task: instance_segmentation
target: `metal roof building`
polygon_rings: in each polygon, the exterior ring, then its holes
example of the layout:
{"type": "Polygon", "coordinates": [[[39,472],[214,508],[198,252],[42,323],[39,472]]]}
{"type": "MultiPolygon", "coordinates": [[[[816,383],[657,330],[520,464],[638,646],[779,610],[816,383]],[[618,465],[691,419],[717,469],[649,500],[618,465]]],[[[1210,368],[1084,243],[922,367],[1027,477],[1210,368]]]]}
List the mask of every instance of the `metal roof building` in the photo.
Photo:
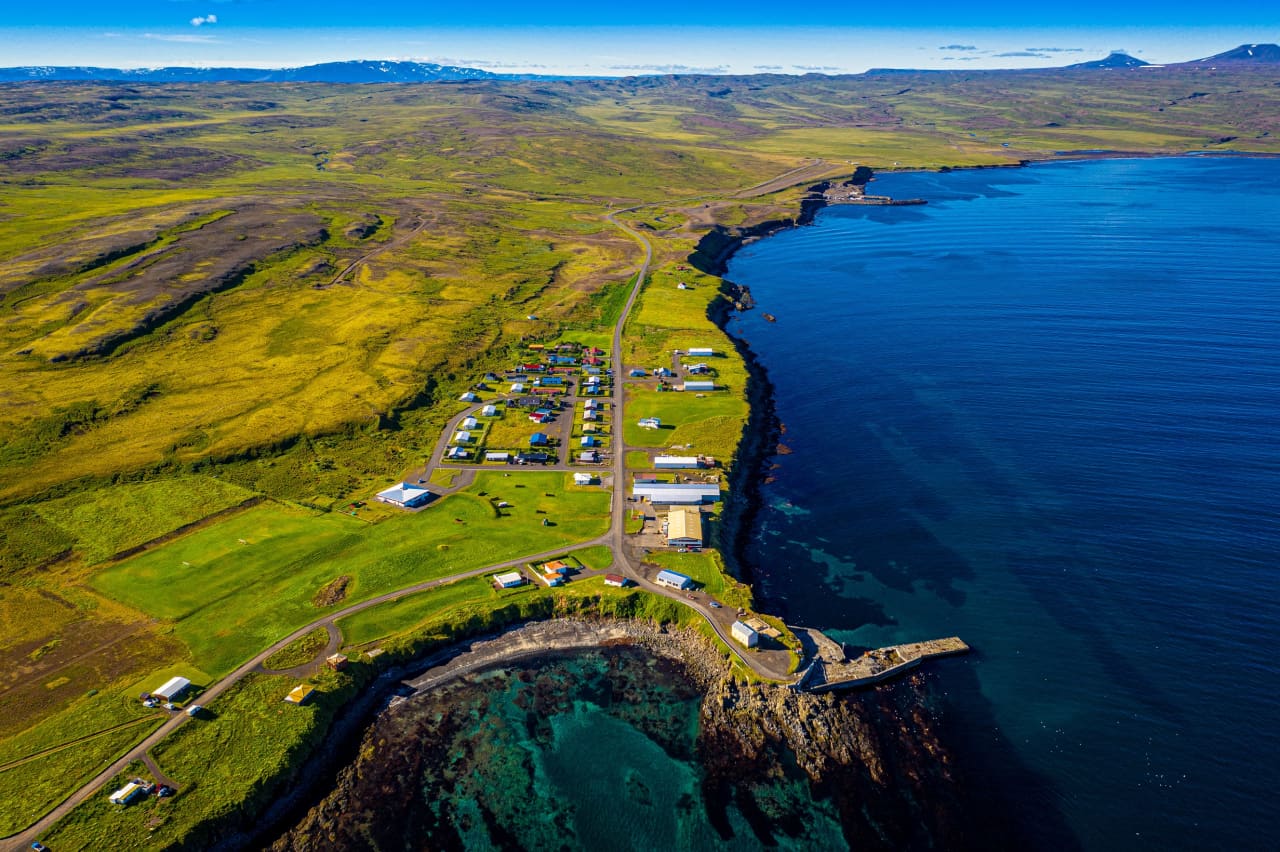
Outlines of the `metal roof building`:
{"type": "Polygon", "coordinates": [[[692,579],[685,575],[665,569],[659,572],[655,580],[656,584],[672,587],[681,590],[689,589],[693,587],[693,583],[692,579]]]}
{"type": "Polygon", "coordinates": [[[697,508],[685,507],[675,507],[668,513],[667,542],[668,546],[689,546],[700,547],[703,543],[703,535],[700,512],[697,508]]]}
{"type": "Polygon", "coordinates": [[[758,633],[752,628],[740,621],[735,621],[731,627],[731,636],[737,641],[749,648],[754,647],[758,644],[758,633]]]}
{"type": "Polygon", "coordinates": [[[633,496],[640,499],[646,499],[656,504],[694,505],[719,501],[721,497],[719,484],[693,483],[637,482],[633,486],[633,496]]]}
{"type": "Polygon", "coordinates": [[[702,467],[699,457],[681,457],[665,455],[660,455],[654,458],[654,467],[657,469],[674,469],[697,468],[702,467]]]}
{"type": "Polygon", "coordinates": [[[180,694],[190,687],[191,683],[189,680],[183,677],[173,677],[157,689],[151,693],[152,696],[169,700],[180,694]]]}
{"type": "Polygon", "coordinates": [[[429,500],[432,494],[429,490],[403,482],[376,494],[376,499],[382,502],[397,506],[410,508],[419,506],[429,500]]]}

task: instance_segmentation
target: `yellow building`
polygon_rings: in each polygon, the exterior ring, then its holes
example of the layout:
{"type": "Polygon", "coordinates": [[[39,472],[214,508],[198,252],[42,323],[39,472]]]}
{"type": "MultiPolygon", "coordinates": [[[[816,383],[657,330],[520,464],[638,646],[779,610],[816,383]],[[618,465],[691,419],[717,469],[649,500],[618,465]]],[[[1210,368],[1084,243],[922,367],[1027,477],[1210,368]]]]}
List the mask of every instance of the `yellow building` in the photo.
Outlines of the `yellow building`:
{"type": "Polygon", "coordinates": [[[667,520],[667,542],[668,546],[701,547],[703,543],[703,535],[700,512],[697,508],[689,507],[675,507],[670,510],[667,520]]]}

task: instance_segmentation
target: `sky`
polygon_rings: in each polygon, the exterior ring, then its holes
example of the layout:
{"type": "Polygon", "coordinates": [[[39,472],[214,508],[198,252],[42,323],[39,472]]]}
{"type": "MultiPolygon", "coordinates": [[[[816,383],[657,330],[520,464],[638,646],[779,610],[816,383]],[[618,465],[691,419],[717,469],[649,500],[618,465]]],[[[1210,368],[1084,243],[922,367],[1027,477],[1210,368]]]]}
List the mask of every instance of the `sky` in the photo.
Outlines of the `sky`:
{"type": "Polygon", "coordinates": [[[1280,1],[1244,0],[1210,5],[1182,0],[1087,0],[1042,4],[916,0],[907,5],[857,0],[807,0],[803,3],[745,0],[734,3],[612,3],[599,0],[491,0],[481,3],[445,3],[438,0],[148,0],[50,0],[40,3],[0,1],[0,66],[34,65],[287,67],[353,59],[408,59],[483,68],[498,72],[619,76],[652,73],[858,73],[870,67],[957,68],[1050,67],[1102,57],[1118,49],[1157,64],[1200,58],[1244,43],[1280,41],[1280,1]]]}

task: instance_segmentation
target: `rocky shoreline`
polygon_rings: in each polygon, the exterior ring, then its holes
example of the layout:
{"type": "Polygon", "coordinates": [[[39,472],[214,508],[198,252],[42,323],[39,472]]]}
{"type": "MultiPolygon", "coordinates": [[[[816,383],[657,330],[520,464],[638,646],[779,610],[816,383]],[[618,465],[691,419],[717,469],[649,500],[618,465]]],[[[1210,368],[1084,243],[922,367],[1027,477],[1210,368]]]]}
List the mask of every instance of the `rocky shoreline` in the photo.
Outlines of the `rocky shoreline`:
{"type": "MultiPolygon", "coordinates": [[[[778,779],[790,779],[824,808],[838,812],[845,841],[856,849],[968,848],[959,786],[943,749],[923,679],[915,676],[896,686],[854,696],[812,695],[773,685],[749,685],[734,681],[728,663],[705,637],[694,631],[670,631],[640,622],[572,620],[526,625],[476,645],[465,653],[478,655],[482,666],[462,666],[454,679],[432,682],[422,694],[383,709],[365,731],[350,763],[339,771],[330,791],[270,846],[278,852],[342,844],[368,828],[360,816],[376,801],[402,801],[412,810],[431,798],[431,787],[394,780],[421,777],[440,784],[433,750],[455,737],[476,749],[473,717],[455,707],[486,688],[494,669],[515,670],[515,677],[539,684],[533,692],[547,708],[567,708],[580,698],[558,692],[568,688],[538,680],[539,666],[594,642],[601,654],[636,653],[661,659],[687,685],[687,696],[700,696],[696,738],[691,749],[653,719],[642,719],[656,710],[637,706],[638,726],[672,754],[698,762],[707,818],[724,839],[733,839],[729,811],[744,816],[758,844],[772,846],[780,839],[803,837],[806,803],[777,804],[778,779]]],[[[461,839],[450,822],[459,815],[444,812],[414,818],[427,821],[432,840],[447,849],[461,839]]],[[[645,671],[637,669],[623,689],[642,705],[645,671]]],[[[502,818],[484,817],[492,833],[502,818]]]]}

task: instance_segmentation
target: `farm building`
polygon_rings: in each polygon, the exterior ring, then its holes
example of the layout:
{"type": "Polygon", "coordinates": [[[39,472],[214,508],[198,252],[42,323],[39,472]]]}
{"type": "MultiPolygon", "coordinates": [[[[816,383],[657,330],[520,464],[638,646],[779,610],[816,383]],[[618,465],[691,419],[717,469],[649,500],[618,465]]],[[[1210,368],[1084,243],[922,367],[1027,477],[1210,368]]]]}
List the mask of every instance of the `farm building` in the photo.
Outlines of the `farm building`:
{"type": "Polygon", "coordinates": [[[461,444],[468,444],[473,440],[470,432],[466,430],[459,430],[454,437],[454,443],[461,444]]]}
{"type": "Polygon", "coordinates": [[[496,585],[502,588],[513,588],[525,584],[525,579],[521,573],[515,571],[496,575],[493,579],[496,585]]]}
{"type": "Polygon", "coordinates": [[[664,455],[660,455],[654,458],[654,469],[682,469],[699,468],[703,466],[699,457],[681,457],[664,455]]]}
{"type": "Polygon", "coordinates": [[[746,647],[751,648],[757,645],[759,640],[757,631],[740,621],[735,621],[731,627],[731,636],[737,641],[746,647]]]}
{"type": "Polygon", "coordinates": [[[495,405],[489,404],[484,406],[481,412],[482,416],[489,417],[497,416],[497,409],[495,405]]]}
{"type": "Polygon", "coordinates": [[[191,682],[187,679],[182,677],[173,677],[156,690],[151,693],[152,697],[161,698],[167,701],[171,701],[184,692],[191,686],[191,682]]]}
{"type": "Polygon", "coordinates": [[[475,393],[471,392],[466,392],[459,397],[459,401],[470,402],[474,402],[479,401],[479,397],[475,393]]]}
{"type": "Polygon", "coordinates": [[[545,433],[537,432],[530,436],[529,443],[531,447],[538,446],[547,446],[549,443],[549,438],[545,433]]]}
{"type": "Polygon", "coordinates": [[[491,451],[485,453],[485,461],[494,462],[508,462],[510,458],[510,453],[503,451],[491,451]]]}
{"type": "Polygon", "coordinates": [[[460,425],[462,429],[467,430],[475,429],[478,425],[477,419],[473,416],[469,416],[464,418],[460,425]]]}
{"type": "Polygon", "coordinates": [[[595,475],[591,473],[574,473],[573,476],[575,485],[591,485],[595,480],[595,475]]]}
{"type": "Polygon", "coordinates": [[[467,450],[459,446],[449,447],[445,454],[445,458],[451,460],[467,460],[470,456],[470,452],[467,450]]]}
{"type": "Polygon", "coordinates": [[[715,353],[714,349],[709,347],[692,347],[688,349],[687,354],[692,357],[709,357],[714,355],[715,353]]]}
{"type": "Polygon", "coordinates": [[[692,579],[685,575],[672,571],[664,569],[659,572],[655,580],[657,584],[666,586],[680,590],[684,590],[691,589],[694,585],[692,579]]]}
{"type": "Polygon", "coordinates": [[[703,536],[701,518],[701,514],[697,508],[680,507],[671,509],[667,517],[667,545],[675,547],[701,547],[703,543],[703,536]]]}
{"type": "Polygon", "coordinates": [[[683,383],[683,390],[688,391],[714,391],[716,388],[714,381],[708,380],[688,380],[683,383]]]}
{"type": "Polygon", "coordinates": [[[431,492],[423,488],[404,482],[376,494],[376,500],[403,508],[412,508],[422,505],[430,499],[431,492]]]}
{"type": "Polygon", "coordinates": [[[662,424],[661,419],[654,417],[643,418],[638,421],[638,425],[642,428],[655,429],[661,428],[662,424]]]}
{"type": "Polygon", "coordinates": [[[147,795],[147,789],[143,785],[130,781],[121,788],[112,793],[109,797],[109,801],[113,804],[122,805],[127,805],[139,797],[147,795]]]}
{"type": "Polygon", "coordinates": [[[290,691],[284,699],[285,702],[300,705],[306,703],[315,691],[315,687],[305,684],[300,684],[290,691]]]}
{"type": "Polygon", "coordinates": [[[721,494],[719,484],[692,483],[637,482],[633,486],[633,496],[639,499],[646,499],[655,504],[682,505],[694,505],[719,501],[721,494]]]}
{"type": "Polygon", "coordinates": [[[621,588],[625,587],[628,583],[628,580],[624,577],[620,575],[611,573],[606,575],[604,581],[605,585],[621,588]]]}

